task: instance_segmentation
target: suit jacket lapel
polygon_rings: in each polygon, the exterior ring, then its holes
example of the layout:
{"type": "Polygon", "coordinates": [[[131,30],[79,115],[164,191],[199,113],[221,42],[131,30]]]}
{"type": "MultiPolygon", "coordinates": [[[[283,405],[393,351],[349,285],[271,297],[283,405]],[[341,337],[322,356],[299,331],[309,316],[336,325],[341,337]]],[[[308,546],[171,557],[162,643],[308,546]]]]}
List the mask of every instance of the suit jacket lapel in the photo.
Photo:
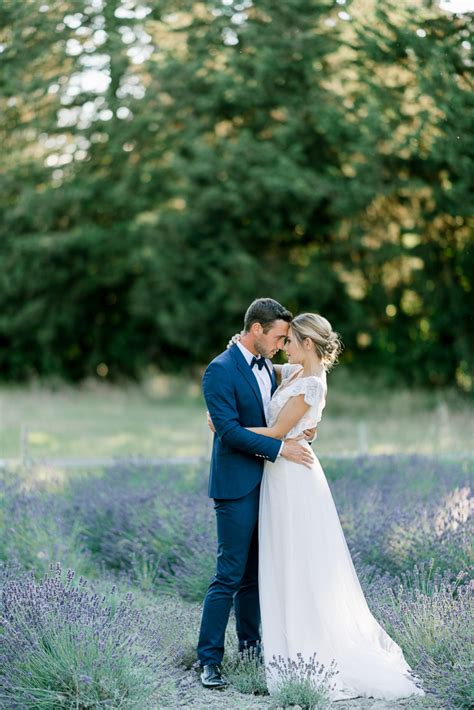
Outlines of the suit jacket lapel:
{"type": "Polygon", "coordinates": [[[257,381],[252,371],[240,350],[235,344],[230,350],[230,353],[235,360],[238,368],[252,388],[256,396],[264,417],[265,415],[262,397],[257,381]]]}
{"type": "Polygon", "coordinates": [[[271,391],[272,396],[277,388],[277,383],[275,371],[272,365],[269,365],[269,367],[271,375],[272,386],[271,391]]]}

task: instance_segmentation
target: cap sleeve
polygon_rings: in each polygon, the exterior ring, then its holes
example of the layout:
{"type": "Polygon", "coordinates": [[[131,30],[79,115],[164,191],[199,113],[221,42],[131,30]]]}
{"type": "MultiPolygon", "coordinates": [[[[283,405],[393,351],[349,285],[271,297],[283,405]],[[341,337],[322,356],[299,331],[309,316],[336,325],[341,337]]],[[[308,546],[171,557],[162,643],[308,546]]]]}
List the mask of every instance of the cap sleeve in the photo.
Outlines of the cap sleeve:
{"type": "Polygon", "coordinates": [[[294,384],[291,387],[291,396],[297,396],[303,393],[305,403],[312,407],[320,403],[324,399],[325,395],[324,386],[322,382],[319,378],[311,376],[295,380],[294,384]]]}

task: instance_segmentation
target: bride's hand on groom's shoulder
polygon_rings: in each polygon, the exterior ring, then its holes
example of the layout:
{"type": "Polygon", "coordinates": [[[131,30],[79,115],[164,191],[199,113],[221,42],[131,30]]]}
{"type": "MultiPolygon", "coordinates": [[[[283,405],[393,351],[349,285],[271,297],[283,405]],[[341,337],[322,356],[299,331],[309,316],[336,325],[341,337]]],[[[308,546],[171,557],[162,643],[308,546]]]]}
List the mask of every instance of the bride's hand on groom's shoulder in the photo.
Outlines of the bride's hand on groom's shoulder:
{"type": "Polygon", "coordinates": [[[227,344],[226,349],[229,349],[233,345],[240,341],[241,337],[241,333],[237,333],[232,336],[227,344]]]}
{"type": "Polygon", "coordinates": [[[314,459],[313,453],[305,447],[301,446],[298,442],[307,438],[303,435],[300,436],[293,439],[287,439],[284,444],[281,454],[282,457],[297,464],[301,464],[309,468],[312,466],[314,459]]]}

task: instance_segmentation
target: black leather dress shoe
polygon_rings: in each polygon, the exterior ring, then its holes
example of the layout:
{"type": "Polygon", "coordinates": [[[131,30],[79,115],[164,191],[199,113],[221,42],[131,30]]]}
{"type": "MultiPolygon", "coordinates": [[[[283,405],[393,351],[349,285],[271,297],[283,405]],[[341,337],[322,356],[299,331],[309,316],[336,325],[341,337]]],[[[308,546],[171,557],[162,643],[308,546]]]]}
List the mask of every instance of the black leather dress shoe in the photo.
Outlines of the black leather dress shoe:
{"type": "Polygon", "coordinates": [[[203,686],[210,689],[221,689],[227,687],[227,682],[222,678],[221,671],[219,665],[215,664],[208,665],[204,665],[202,669],[201,676],[201,681],[203,686]]]}

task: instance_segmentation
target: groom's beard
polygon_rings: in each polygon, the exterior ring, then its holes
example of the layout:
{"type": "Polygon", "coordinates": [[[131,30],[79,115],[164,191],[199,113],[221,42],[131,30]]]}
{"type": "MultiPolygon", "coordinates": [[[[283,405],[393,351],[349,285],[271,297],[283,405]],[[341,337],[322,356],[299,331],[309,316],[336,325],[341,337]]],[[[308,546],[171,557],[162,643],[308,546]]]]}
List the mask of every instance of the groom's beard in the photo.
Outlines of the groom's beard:
{"type": "Polygon", "coordinates": [[[255,348],[258,354],[263,357],[266,358],[272,359],[276,353],[277,352],[276,350],[272,350],[268,351],[262,346],[258,343],[255,343],[255,348]]]}
{"type": "MultiPolygon", "coordinates": [[[[257,337],[254,342],[254,347],[258,354],[265,358],[271,359],[282,349],[277,343],[277,339],[273,337],[268,337],[267,338],[265,334],[261,334],[261,336],[257,337]]],[[[278,342],[281,342],[281,340],[284,336],[282,334],[281,338],[278,338],[278,342]]]]}

